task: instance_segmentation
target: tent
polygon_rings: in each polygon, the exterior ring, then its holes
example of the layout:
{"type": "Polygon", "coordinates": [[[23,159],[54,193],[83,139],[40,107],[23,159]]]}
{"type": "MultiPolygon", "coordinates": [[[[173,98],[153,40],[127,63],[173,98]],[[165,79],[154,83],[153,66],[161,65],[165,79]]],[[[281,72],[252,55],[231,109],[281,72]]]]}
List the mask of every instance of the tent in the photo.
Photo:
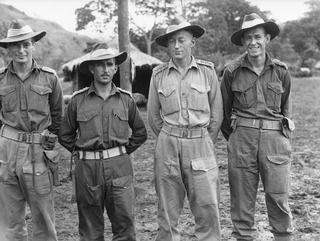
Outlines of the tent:
{"type": "MultiPolygon", "coordinates": [[[[131,64],[132,88],[132,92],[139,93],[143,94],[146,98],[148,95],[148,93],[152,71],[154,67],[162,63],[163,62],[156,58],[142,52],[135,46],[131,42],[130,46],[131,64]]],[[[81,62],[88,58],[89,52],[80,57],[72,60],[62,65],[62,70],[64,74],[64,81],[72,81],[73,85],[72,89],[75,91],[90,85],[91,81],[92,81],[91,76],[87,76],[79,72],[78,67],[81,62]]],[[[118,50],[117,39],[114,39],[105,44],[110,48],[118,50]]],[[[114,77],[113,82],[118,86],[120,85],[120,81],[119,70],[114,77]]]]}

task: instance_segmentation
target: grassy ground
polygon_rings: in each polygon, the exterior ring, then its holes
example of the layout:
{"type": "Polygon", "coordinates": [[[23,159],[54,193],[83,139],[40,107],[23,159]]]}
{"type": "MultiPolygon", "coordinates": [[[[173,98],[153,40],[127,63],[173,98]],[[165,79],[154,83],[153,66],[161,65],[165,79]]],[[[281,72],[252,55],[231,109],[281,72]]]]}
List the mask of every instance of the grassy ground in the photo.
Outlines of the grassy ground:
{"type": "MultiPolygon", "coordinates": [[[[320,78],[315,78],[293,79],[293,106],[296,129],[293,140],[293,160],[291,178],[292,183],[289,202],[292,209],[296,231],[293,240],[298,241],[304,240],[313,241],[318,241],[320,237],[320,175],[319,171],[320,165],[320,92],[320,78]]],[[[156,220],[156,199],[153,181],[153,151],[155,140],[148,127],[149,138],[145,144],[133,154],[132,158],[134,163],[136,182],[136,210],[137,240],[142,241],[153,240],[156,234],[157,227],[156,220]]],[[[62,186],[56,187],[55,192],[56,224],[59,240],[66,241],[78,240],[78,233],[77,228],[78,220],[76,204],[70,202],[71,196],[71,183],[68,178],[69,160],[69,154],[61,147],[62,158],[60,166],[60,170],[62,181],[62,186]]],[[[221,186],[221,214],[222,236],[223,241],[231,240],[231,233],[232,227],[229,212],[229,205],[230,201],[227,174],[226,142],[220,137],[216,147],[219,163],[221,186]]],[[[263,190],[260,185],[257,204],[256,219],[257,229],[259,233],[257,241],[264,241],[273,240],[269,229],[264,202],[263,190]]],[[[186,202],[180,222],[182,240],[196,240],[193,234],[194,222],[186,202]]],[[[105,240],[111,240],[111,230],[110,225],[106,216],[105,240]]],[[[146,110],[142,107],[141,112],[145,120],[146,110]]]]}

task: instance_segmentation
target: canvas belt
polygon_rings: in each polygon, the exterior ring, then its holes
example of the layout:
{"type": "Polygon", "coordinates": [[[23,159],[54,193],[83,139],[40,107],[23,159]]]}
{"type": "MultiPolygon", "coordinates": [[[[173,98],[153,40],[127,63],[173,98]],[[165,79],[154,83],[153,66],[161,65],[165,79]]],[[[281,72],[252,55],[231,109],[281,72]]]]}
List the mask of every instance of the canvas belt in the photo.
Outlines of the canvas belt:
{"type": "Polygon", "coordinates": [[[245,118],[241,117],[237,117],[237,126],[247,127],[251,128],[269,130],[280,130],[282,129],[282,125],[280,121],[278,120],[273,120],[255,119],[245,118]]]}
{"type": "Polygon", "coordinates": [[[33,143],[36,144],[40,144],[42,139],[42,137],[41,133],[35,132],[27,132],[21,131],[7,125],[3,125],[1,128],[0,133],[1,136],[6,138],[9,139],[20,142],[24,142],[29,144],[33,143]]]}
{"type": "Polygon", "coordinates": [[[165,133],[169,135],[177,137],[190,139],[193,138],[200,138],[204,136],[207,132],[207,128],[199,127],[201,128],[190,128],[176,127],[167,125],[163,125],[162,129],[161,130],[165,133]]]}
{"type": "Polygon", "coordinates": [[[81,151],[83,150],[78,151],[79,157],[79,159],[90,160],[94,160],[105,159],[115,157],[126,153],[126,150],[124,146],[120,146],[100,151],[81,151]]]}

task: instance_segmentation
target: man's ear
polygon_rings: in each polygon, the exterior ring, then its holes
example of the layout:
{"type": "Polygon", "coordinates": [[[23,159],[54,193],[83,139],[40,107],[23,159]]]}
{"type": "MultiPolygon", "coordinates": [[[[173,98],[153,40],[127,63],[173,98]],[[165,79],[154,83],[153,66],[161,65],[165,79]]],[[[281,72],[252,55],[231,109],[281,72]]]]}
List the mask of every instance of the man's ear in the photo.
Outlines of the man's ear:
{"type": "Polygon", "coordinates": [[[116,73],[118,69],[118,65],[115,65],[115,73],[116,73]]]}
{"type": "Polygon", "coordinates": [[[266,36],[267,42],[268,44],[271,40],[271,35],[267,33],[266,36]]]}
{"type": "Polygon", "coordinates": [[[194,47],[196,43],[196,38],[194,37],[193,36],[191,40],[192,44],[192,47],[194,47]]]}
{"type": "Polygon", "coordinates": [[[91,64],[89,64],[88,67],[89,72],[92,74],[93,74],[93,65],[91,64]]]}

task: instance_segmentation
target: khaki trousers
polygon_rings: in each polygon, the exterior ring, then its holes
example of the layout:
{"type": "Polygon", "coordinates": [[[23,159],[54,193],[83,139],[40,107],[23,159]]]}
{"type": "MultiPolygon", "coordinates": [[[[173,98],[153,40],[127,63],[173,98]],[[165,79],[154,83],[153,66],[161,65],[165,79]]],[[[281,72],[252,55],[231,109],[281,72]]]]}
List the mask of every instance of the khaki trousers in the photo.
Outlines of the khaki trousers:
{"type": "Polygon", "coordinates": [[[1,222],[5,227],[2,228],[4,239],[0,240],[9,241],[27,241],[27,229],[25,220],[26,208],[26,203],[29,204],[32,215],[32,219],[33,241],[57,241],[57,237],[54,222],[54,201],[52,188],[51,175],[43,160],[43,150],[40,144],[34,144],[34,151],[32,156],[31,145],[26,143],[10,140],[0,136],[0,199],[0,203],[4,205],[5,209],[0,210],[5,214],[0,216],[1,222]],[[35,159],[35,178],[32,177],[32,169],[31,160],[35,159]]]}
{"type": "Polygon", "coordinates": [[[243,127],[238,126],[231,135],[228,142],[228,164],[229,180],[231,196],[231,217],[234,227],[233,236],[239,240],[254,240],[256,231],[254,219],[256,201],[259,178],[261,178],[265,193],[265,198],[270,226],[275,237],[275,240],[289,241],[293,230],[292,225],[292,216],[288,204],[289,179],[290,175],[291,157],[291,145],[289,139],[282,135],[281,131],[275,130],[265,130],[243,127]]]}
{"type": "Polygon", "coordinates": [[[155,153],[155,163],[154,167],[156,191],[158,198],[158,223],[159,229],[156,241],[176,241],[180,240],[178,225],[179,217],[183,208],[185,196],[187,195],[189,202],[191,211],[195,219],[195,234],[199,241],[215,241],[220,240],[220,221],[218,204],[219,200],[219,190],[218,167],[213,143],[206,129],[205,133],[202,137],[196,138],[183,138],[164,133],[162,130],[158,136],[155,153]]]}
{"type": "Polygon", "coordinates": [[[79,218],[79,227],[80,241],[104,241],[104,210],[106,210],[112,226],[113,241],[136,241],[134,211],[135,201],[133,179],[133,170],[131,161],[128,154],[122,155],[106,159],[88,160],[78,160],[76,163],[75,173],[76,183],[76,193],[79,218]]]}

